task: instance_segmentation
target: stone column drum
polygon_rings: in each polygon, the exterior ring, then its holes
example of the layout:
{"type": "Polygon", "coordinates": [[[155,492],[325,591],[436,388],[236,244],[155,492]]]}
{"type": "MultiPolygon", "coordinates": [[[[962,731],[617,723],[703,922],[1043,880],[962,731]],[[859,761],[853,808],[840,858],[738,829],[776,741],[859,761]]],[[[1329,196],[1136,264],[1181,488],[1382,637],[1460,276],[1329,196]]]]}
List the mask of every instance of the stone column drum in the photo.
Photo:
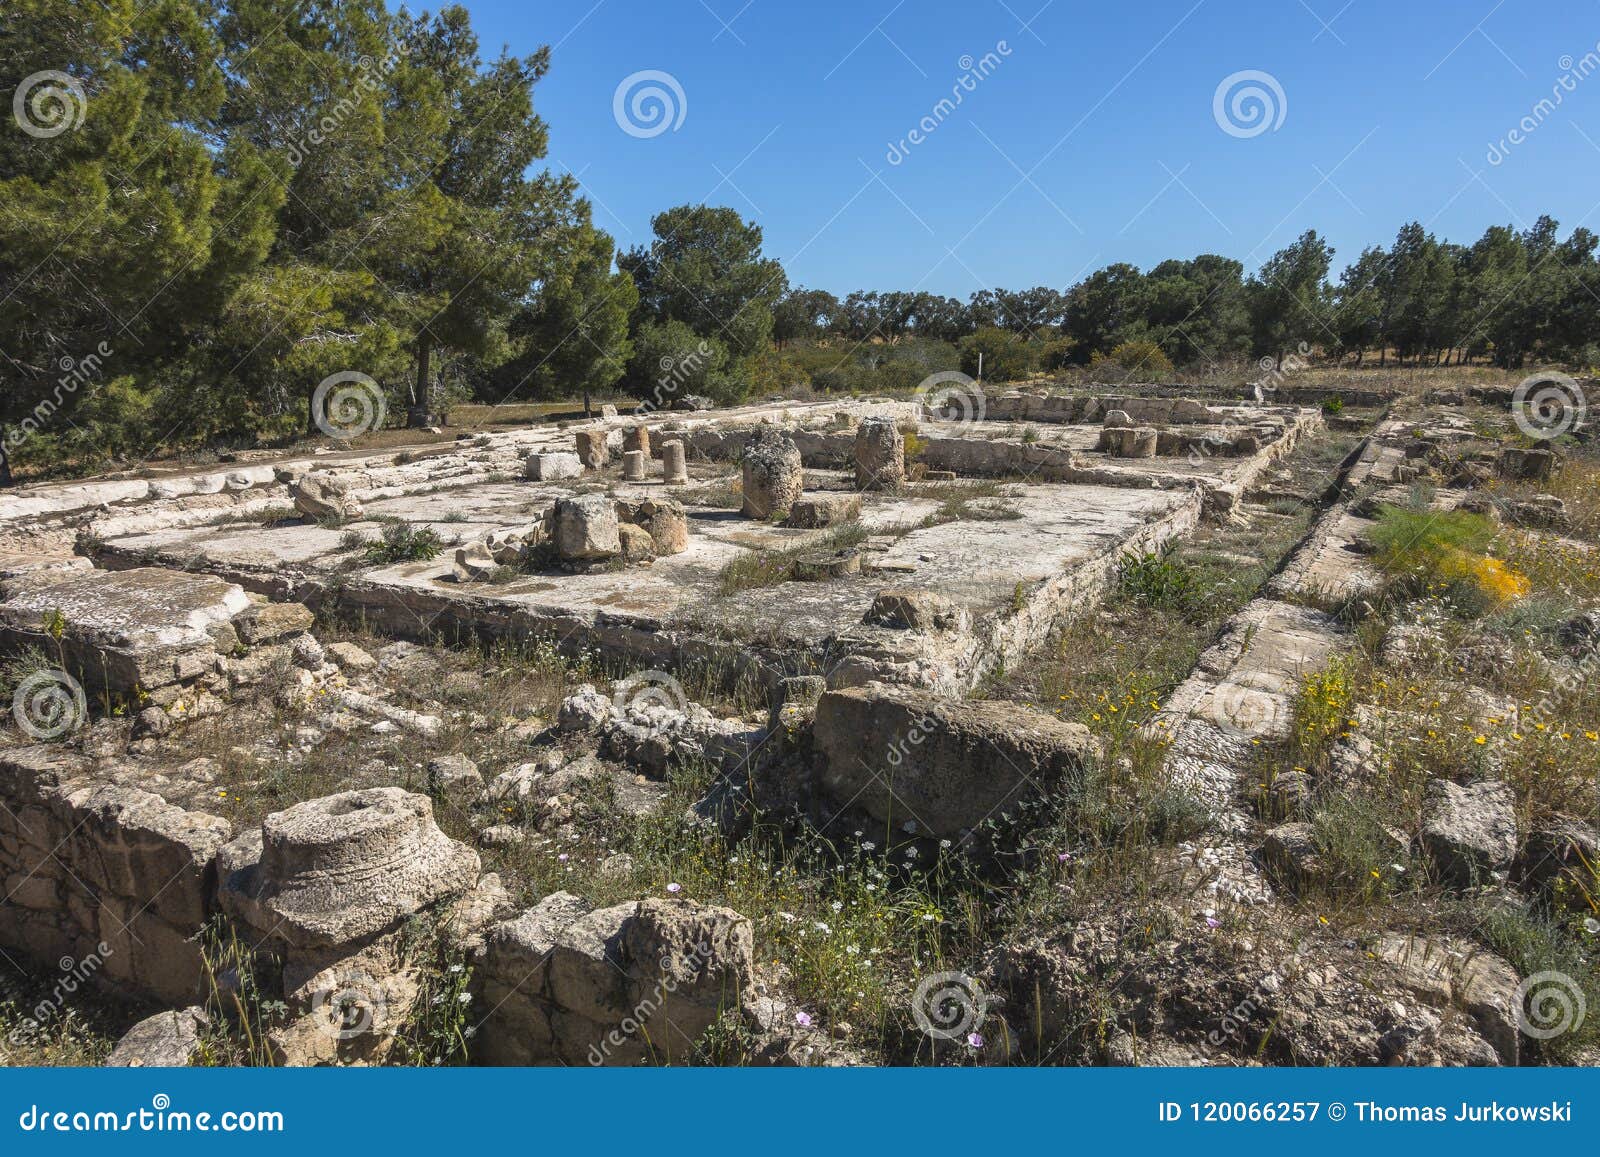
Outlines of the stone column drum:
{"type": "Polygon", "coordinates": [[[786,513],[800,497],[803,489],[803,469],[801,455],[793,440],[772,427],[764,426],[745,444],[742,463],[743,501],[742,513],[747,517],[763,520],[786,513]]]}
{"type": "Polygon", "coordinates": [[[904,439],[895,421],[884,417],[870,417],[863,420],[857,428],[854,450],[857,489],[868,490],[893,490],[904,484],[906,477],[904,458],[904,439]]]}
{"type": "Polygon", "coordinates": [[[681,440],[671,439],[661,443],[664,481],[667,485],[683,485],[689,482],[684,444],[681,440]]]}

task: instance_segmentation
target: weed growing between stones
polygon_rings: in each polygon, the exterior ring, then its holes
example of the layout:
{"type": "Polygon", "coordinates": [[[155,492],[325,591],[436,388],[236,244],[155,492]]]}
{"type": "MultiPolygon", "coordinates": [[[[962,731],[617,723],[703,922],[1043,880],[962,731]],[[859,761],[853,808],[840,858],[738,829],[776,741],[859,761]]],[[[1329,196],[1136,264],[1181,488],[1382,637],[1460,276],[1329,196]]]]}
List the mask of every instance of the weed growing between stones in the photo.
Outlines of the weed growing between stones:
{"type": "Polygon", "coordinates": [[[868,536],[866,529],[857,522],[834,530],[802,546],[780,550],[754,551],[740,557],[726,565],[718,574],[718,595],[727,596],[743,591],[778,585],[792,579],[796,562],[803,556],[845,551],[860,545],[868,536]]]}
{"type": "Polygon", "coordinates": [[[417,529],[404,522],[392,522],[385,526],[379,541],[367,544],[364,557],[369,564],[386,565],[401,562],[432,560],[443,550],[444,544],[437,532],[430,527],[417,529]]]}
{"type": "Polygon", "coordinates": [[[252,946],[241,939],[236,928],[225,916],[217,915],[206,926],[201,936],[204,1006],[211,1021],[210,1031],[202,1038],[200,1054],[202,1064],[221,1066],[233,1065],[270,1066],[275,1062],[267,1040],[269,1032],[284,1021],[288,1011],[282,992],[266,986],[252,946]]]}

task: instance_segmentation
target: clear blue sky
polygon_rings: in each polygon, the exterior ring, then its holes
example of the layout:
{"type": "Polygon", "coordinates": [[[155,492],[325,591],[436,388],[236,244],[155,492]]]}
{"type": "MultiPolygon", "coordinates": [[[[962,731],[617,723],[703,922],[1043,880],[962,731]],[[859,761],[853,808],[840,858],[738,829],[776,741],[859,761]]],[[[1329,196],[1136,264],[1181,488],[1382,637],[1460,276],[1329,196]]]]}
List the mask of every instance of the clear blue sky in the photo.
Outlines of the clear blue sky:
{"type": "Polygon", "coordinates": [[[1093,4],[1058,0],[688,0],[546,0],[466,0],[487,53],[552,45],[552,70],[535,97],[551,128],[550,164],[578,173],[600,224],[625,247],[647,240],[651,214],[686,201],[730,205],[764,228],[766,252],[783,260],[793,283],[833,290],[919,288],[963,297],[982,287],[1067,286],[1095,267],[1217,251],[1254,266],[1306,228],[1318,228],[1336,248],[1336,269],[1413,218],[1452,240],[1472,241],[1491,223],[1530,224],[1541,212],[1600,232],[1600,70],[1572,79],[1600,56],[1600,0],[1173,0],[1093,4]],[[613,114],[613,97],[623,78],[646,69],[670,73],[684,93],[681,125],[649,138],[623,132],[613,114]],[[1214,116],[1214,97],[1223,78],[1248,69],[1270,74],[1283,93],[1282,122],[1255,136],[1229,135],[1214,116]],[[936,107],[985,53],[997,62],[951,112],[936,107]],[[885,155],[927,116],[940,123],[896,165],[885,155]],[[1520,144],[1503,143],[1525,116],[1539,122],[1520,144]],[[1534,111],[1569,76],[1559,107],[1534,111]]]}

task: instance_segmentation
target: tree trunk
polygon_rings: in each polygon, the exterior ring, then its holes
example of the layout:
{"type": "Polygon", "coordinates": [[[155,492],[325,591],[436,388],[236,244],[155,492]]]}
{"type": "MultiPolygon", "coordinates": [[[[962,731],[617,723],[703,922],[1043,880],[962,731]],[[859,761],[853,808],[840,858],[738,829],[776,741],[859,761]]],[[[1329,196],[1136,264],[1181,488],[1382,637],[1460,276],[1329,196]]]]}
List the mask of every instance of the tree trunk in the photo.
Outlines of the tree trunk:
{"type": "Polygon", "coordinates": [[[16,486],[12,471],[9,452],[6,441],[7,428],[0,426],[0,488],[10,488],[16,486]]]}
{"type": "Polygon", "coordinates": [[[592,418],[592,409],[590,388],[585,384],[583,391],[584,417],[587,421],[592,418]]]}
{"type": "Polygon", "coordinates": [[[417,342],[417,369],[408,424],[413,427],[432,425],[433,420],[433,392],[431,380],[431,362],[432,342],[426,335],[419,335],[417,342]]]}

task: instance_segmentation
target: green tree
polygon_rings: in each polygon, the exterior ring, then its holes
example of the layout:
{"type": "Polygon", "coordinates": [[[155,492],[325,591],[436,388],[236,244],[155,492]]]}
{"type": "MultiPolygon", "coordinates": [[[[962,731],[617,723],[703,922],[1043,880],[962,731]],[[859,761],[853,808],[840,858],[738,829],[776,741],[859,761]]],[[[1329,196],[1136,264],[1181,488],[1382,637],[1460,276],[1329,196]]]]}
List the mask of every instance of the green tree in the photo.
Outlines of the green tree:
{"type": "Polygon", "coordinates": [[[1333,251],[1314,230],[1308,230],[1289,246],[1271,256],[1247,285],[1247,300],[1255,353],[1274,356],[1280,369],[1286,352],[1302,344],[1308,345],[1328,339],[1331,290],[1327,282],[1333,251]]]}
{"type": "MultiPolygon", "coordinates": [[[[0,440],[0,484],[10,485],[12,452],[34,435],[38,447],[58,446],[71,434],[76,444],[64,453],[93,452],[100,441],[91,427],[72,427],[71,415],[108,375],[143,371],[186,342],[267,251],[273,211],[282,198],[260,153],[247,142],[220,137],[220,47],[200,0],[110,0],[87,7],[64,0],[19,0],[8,13],[6,35],[0,38],[0,70],[16,80],[23,112],[0,125],[0,440]]],[[[101,414],[149,408],[130,397],[128,406],[101,408],[101,414]]],[[[124,394],[144,388],[126,377],[117,386],[124,394]]]]}
{"type": "Polygon", "coordinates": [[[798,287],[786,293],[773,308],[773,339],[780,348],[795,340],[815,339],[827,330],[840,308],[840,302],[834,295],[824,290],[812,290],[798,287]]]}
{"type": "Polygon", "coordinates": [[[1177,363],[1212,362],[1247,351],[1249,324],[1246,310],[1242,263],[1220,256],[1204,253],[1189,261],[1173,260],[1160,263],[1145,276],[1146,317],[1152,338],[1159,343],[1166,357],[1177,363]]]}
{"type": "Polygon", "coordinates": [[[1374,347],[1385,348],[1386,337],[1383,312],[1384,288],[1390,269],[1389,255],[1381,246],[1366,248],[1357,260],[1343,271],[1336,294],[1332,326],[1340,353],[1354,351],[1357,365],[1361,364],[1367,349],[1374,347]]]}
{"type": "MultiPolygon", "coordinates": [[[[788,287],[781,264],[762,255],[762,232],[758,226],[744,222],[733,209],[686,205],[659,214],[651,220],[655,239],[649,247],[636,247],[618,260],[622,269],[632,275],[639,292],[635,334],[647,323],[681,322],[697,335],[724,347],[730,358],[726,379],[718,383],[722,398],[742,397],[751,383],[750,367],[745,360],[767,350],[773,334],[773,309],[788,287]]],[[[646,393],[655,383],[654,373],[629,373],[629,389],[646,393]]]]}
{"type": "Polygon", "coordinates": [[[503,55],[484,66],[465,9],[447,6],[435,16],[397,16],[400,60],[392,70],[392,96],[385,113],[386,158],[392,174],[374,211],[345,233],[360,252],[362,262],[391,294],[386,313],[409,340],[416,364],[411,397],[416,422],[435,407],[434,351],[462,351],[493,365],[510,354],[504,327],[524,303],[543,269],[549,237],[582,221],[573,179],[527,171],[547,150],[548,127],[533,111],[533,88],[550,66],[547,46],[524,58],[503,55]]]}
{"type": "Polygon", "coordinates": [[[1081,363],[1087,363],[1095,353],[1106,354],[1124,341],[1144,337],[1147,331],[1148,287],[1141,271],[1131,264],[1118,263],[1096,271],[1068,292],[1066,318],[1062,328],[1063,334],[1074,342],[1074,353],[1081,363]]]}
{"type": "Polygon", "coordinates": [[[592,393],[610,388],[622,377],[633,354],[628,324],[639,298],[630,274],[613,270],[614,246],[612,239],[587,222],[563,234],[531,301],[511,324],[510,334],[521,350],[496,376],[508,392],[530,382],[536,397],[560,396],[575,389],[582,393],[586,416],[591,413],[592,393]]]}

